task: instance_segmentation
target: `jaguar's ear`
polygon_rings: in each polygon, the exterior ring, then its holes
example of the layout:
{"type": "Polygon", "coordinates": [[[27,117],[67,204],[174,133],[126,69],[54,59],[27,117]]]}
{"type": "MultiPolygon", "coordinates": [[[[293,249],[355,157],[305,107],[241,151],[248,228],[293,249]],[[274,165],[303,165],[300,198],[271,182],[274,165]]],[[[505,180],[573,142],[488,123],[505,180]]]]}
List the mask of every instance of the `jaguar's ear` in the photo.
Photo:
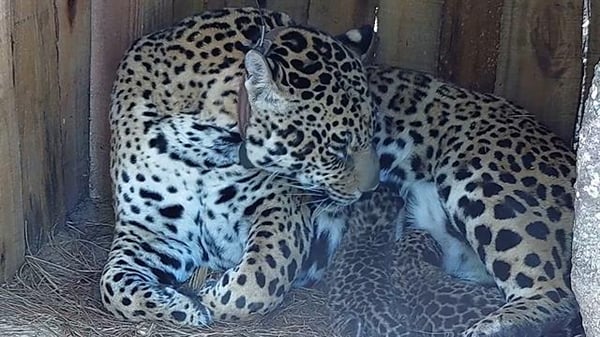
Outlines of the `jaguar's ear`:
{"type": "Polygon", "coordinates": [[[375,53],[377,42],[377,36],[372,25],[365,25],[361,27],[349,30],[343,34],[336,36],[336,39],[348,47],[365,63],[369,63],[373,58],[375,53]]]}
{"type": "Polygon", "coordinates": [[[247,74],[245,85],[250,101],[254,101],[258,98],[266,94],[273,92],[276,87],[274,83],[271,71],[265,58],[261,53],[255,50],[251,50],[246,53],[244,61],[247,74]]]}

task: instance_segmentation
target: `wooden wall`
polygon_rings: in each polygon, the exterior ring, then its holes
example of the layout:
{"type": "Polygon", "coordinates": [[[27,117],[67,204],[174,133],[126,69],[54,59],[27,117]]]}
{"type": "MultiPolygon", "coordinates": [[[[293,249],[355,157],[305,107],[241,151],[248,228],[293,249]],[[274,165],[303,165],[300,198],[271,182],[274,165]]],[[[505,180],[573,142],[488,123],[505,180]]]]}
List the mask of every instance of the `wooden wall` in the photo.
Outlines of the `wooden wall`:
{"type": "Polygon", "coordinates": [[[2,160],[0,164],[0,281],[13,272],[21,262],[25,251],[25,240],[29,241],[29,248],[35,250],[39,245],[47,229],[64,218],[66,210],[73,207],[83,195],[87,195],[88,176],[89,58],[90,11],[89,2],[69,0],[40,1],[36,0],[6,0],[0,2],[0,154],[2,160]]]}
{"type": "MultiPolygon", "coordinates": [[[[255,0],[0,0],[0,155],[5,159],[0,164],[0,281],[20,264],[25,250],[25,238],[34,249],[48,228],[62,219],[81,197],[88,195],[88,182],[92,196],[106,198],[111,194],[108,173],[109,136],[107,119],[110,90],[116,67],[124,51],[134,39],[145,33],[164,27],[185,16],[207,9],[229,6],[255,6],[255,0]]],[[[581,94],[582,79],[581,40],[582,1],[571,0],[344,0],[260,0],[267,8],[286,11],[300,23],[306,23],[336,34],[356,26],[374,22],[376,7],[380,39],[378,61],[429,72],[467,87],[503,95],[528,108],[566,140],[570,140],[581,94]]],[[[600,55],[600,0],[585,0],[591,3],[592,13],[589,67],[594,65],[600,55]]]]}

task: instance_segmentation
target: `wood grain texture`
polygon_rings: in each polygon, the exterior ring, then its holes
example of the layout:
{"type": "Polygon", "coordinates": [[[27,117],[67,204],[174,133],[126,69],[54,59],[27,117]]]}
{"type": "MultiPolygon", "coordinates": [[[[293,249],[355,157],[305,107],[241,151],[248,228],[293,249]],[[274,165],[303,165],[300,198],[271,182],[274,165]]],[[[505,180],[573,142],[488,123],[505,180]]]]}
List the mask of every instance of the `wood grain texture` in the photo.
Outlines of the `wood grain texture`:
{"type": "Polygon", "coordinates": [[[378,61],[386,64],[400,66],[416,70],[425,71],[433,74],[437,74],[437,69],[439,50],[440,21],[442,10],[443,0],[380,0],[378,16],[379,28],[378,33],[380,37],[378,56],[378,61]]]}
{"type": "Polygon", "coordinates": [[[325,0],[311,0],[308,12],[308,24],[323,30],[331,34],[338,34],[343,33],[348,30],[354,28],[367,24],[373,24],[375,16],[375,9],[380,0],[345,0],[343,3],[335,1],[325,0]]]}
{"type": "Polygon", "coordinates": [[[0,145],[0,158],[4,158],[0,163],[0,185],[2,189],[0,196],[0,283],[4,282],[17,270],[18,266],[22,263],[25,249],[24,232],[24,225],[20,160],[20,143],[18,129],[18,120],[15,108],[13,66],[11,46],[11,32],[13,23],[11,3],[3,0],[0,4],[0,145]]]}
{"type": "Polygon", "coordinates": [[[201,13],[204,8],[204,2],[199,0],[173,0],[173,21],[176,21],[191,15],[201,13]]]}
{"type": "Polygon", "coordinates": [[[14,23],[12,31],[15,106],[18,122],[18,134],[20,139],[22,180],[22,190],[26,230],[29,246],[34,252],[41,243],[45,230],[64,218],[63,178],[61,129],[60,88],[58,65],[57,35],[55,18],[56,10],[53,1],[13,0],[11,4],[14,23]]]}
{"type": "Polygon", "coordinates": [[[503,2],[502,0],[446,0],[443,5],[441,27],[438,73],[440,77],[468,88],[484,92],[493,92],[496,79],[496,67],[499,49],[503,2]]]}
{"type": "Polygon", "coordinates": [[[506,0],[504,5],[500,52],[499,52],[495,92],[514,101],[537,115],[538,119],[548,126],[567,142],[571,142],[572,131],[580,97],[582,69],[581,58],[581,40],[582,2],[575,0],[506,0]]]}
{"type": "Polygon", "coordinates": [[[62,0],[55,0],[55,20],[58,37],[56,42],[58,73],[58,93],[60,97],[61,131],[63,157],[62,162],[62,171],[64,178],[64,184],[65,206],[67,210],[73,209],[79,200],[88,195],[89,159],[89,109],[90,61],[91,7],[90,1],[62,0]]]}
{"type": "MultiPolygon", "coordinates": [[[[110,102],[110,92],[117,67],[124,53],[134,40],[146,33],[152,32],[167,26],[173,22],[173,0],[148,1],[144,0],[106,0],[92,2],[91,67],[91,74],[92,80],[90,86],[91,95],[90,109],[90,184],[92,197],[103,198],[108,198],[111,194],[109,171],[109,158],[110,150],[109,146],[110,134],[108,119],[108,114],[110,102]]],[[[184,12],[178,11],[177,16],[185,16],[184,12]]]]}
{"type": "Polygon", "coordinates": [[[313,1],[309,0],[281,1],[280,0],[265,0],[264,3],[265,8],[277,11],[281,11],[287,14],[293,18],[296,23],[302,24],[306,24],[308,20],[309,12],[309,4],[313,1]]]}

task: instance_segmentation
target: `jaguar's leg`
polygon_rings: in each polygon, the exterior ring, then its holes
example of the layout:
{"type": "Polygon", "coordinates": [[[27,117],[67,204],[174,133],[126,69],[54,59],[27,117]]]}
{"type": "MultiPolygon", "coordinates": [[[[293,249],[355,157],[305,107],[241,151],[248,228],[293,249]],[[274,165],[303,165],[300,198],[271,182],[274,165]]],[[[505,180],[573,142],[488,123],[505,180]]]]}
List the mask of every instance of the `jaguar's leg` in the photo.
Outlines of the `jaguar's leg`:
{"type": "Polygon", "coordinates": [[[411,226],[425,230],[429,232],[439,244],[443,252],[443,262],[442,266],[447,273],[462,279],[482,284],[491,285],[495,284],[493,277],[488,273],[477,255],[460,234],[450,226],[449,220],[441,202],[435,184],[427,182],[414,182],[408,190],[407,215],[407,221],[411,226]]]}
{"type": "Polygon", "coordinates": [[[256,314],[265,314],[279,305],[298,277],[302,263],[307,258],[313,231],[309,218],[308,208],[300,204],[296,198],[272,194],[270,198],[262,206],[257,208],[255,213],[252,217],[248,240],[244,253],[238,265],[224,272],[214,285],[202,290],[200,300],[207,308],[215,320],[232,321],[246,319],[256,314]]]}
{"type": "Polygon", "coordinates": [[[204,325],[210,322],[210,312],[198,301],[198,297],[181,291],[179,286],[197,266],[198,257],[192,253],[198,249],[189,245],[188,241],[179,239],[172,235],[167,234],[152,226],[138,221],[117,219],[117,228],[111,251],[100,280],[100,290],[105,307],[116,316],[130,321],[153,320],[163,320],[178,324],[195,325],[204,325]]]}
{"type": "Polygon", "coordinates": [[[465,179],[454,179],[454,172],[446,172],[447,179],[439,187],[441,197],[454,229],[465,237],[493,276],[497,285],[505,294],[507,303],[478,322],[463,333],[467,337],[484,336],[488,337],[539,336],[547,329],[566,324],[574,317],[577,305],[569,284],[570,262],[570,238],[565,230],[572,222],[572,211],[565,205],[555,204],[551,197],[533,202],[531,197],[521,201],[527,188],[516,181],[513,185],[506,183],[501,186],[488,179],[493,175],[485,173],[476,173],[465,179]]]}

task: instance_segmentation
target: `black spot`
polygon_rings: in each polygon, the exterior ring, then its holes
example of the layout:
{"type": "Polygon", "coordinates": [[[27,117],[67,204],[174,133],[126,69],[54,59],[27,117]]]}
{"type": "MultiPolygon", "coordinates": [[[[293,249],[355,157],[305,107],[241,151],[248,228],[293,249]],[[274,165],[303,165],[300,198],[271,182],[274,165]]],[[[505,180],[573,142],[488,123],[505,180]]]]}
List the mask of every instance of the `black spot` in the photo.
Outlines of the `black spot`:
{"type": "Polygon", "coordinates": [[[509,277],[511,268],[510,264],[500,260],[495,260],[493,263],[493,271],[495,276],[502,281],[506,281],[509,277]]]}
{"type": "Polygon", "coordinates": [[[277,288],[277,284],[279,283],[279,279],[275,278],[269,282],[268,288],[269,296],[273,296],[274,295],[277,288]]]}
{"type": "Polygon", "coordinates": [[[307,48],[308,43],[305,37],[301,33],[294,31],[290,31],[292,32],[288,32],[281,36],[282,44],[283,45],[295,53],[299,53],[307,48]]]}
{"type": "Polygon", "coordinates": [[[564,252],[566,249],[566,234],[564,230],[562,229],[557,229],[555,233],[555,237],[560,246],[562,251],[564,252]]]}
{"type": "Polygon", "coordinates": [[[550,221],[552,222],[556,222],[560,221],[562,214],[560,210],[554,207],[550,207],[546,209],[547,215],[550,221]]]}
{"type": "Polygon", "coordinates": [[[465,186],[465,190],[468,192],[473,192],[478,186],[478,184],[474,182],[470,182],[465,186]]]}
{"type": "Polygon", "coordinates": [[[272,269],[276,268],[277,264],[275,260],[272,255],[268,254],[265,257],[265,259],[270,268],[274,268],[272,269]]]}
{"type": "Polygon", "coordinates": [[[265,286],[266,280],[264,273],[260,271],[256,271],[255,273],[255,277],[257,285],[261,288],[262,288],[265,286]]]}
{"type": "Polygon", "coordinates": [[[465,215],[472,218],[475,218],[483,214],[485,210],[485,204],[480,200],[470,200],[468,197],[464,196],[459,199],[458,205],[462,208],[465,215]]]}
{"type": "Polygon", "coordinates": [[[462,168],[458,170],[455,175],[456,179],[460,180],[464,180],[469,178],[474,174],[466,168],[462,168]]]}
{"type": "Polygon", "coordinates": [[[482,184],[484,197],[491,197],[497,195],[500,191],[504,190],[502,186],[494,182],[489,181],[491,182],[485,182],[482,184]]]}
{"type": "Polygon", "coordinates": [[[543,268],[544,270],[544,271],[549,278],[550,279],[554,279],[555,277],[555,269],[552,263],[550,262],[546,262],[543,268]]]}
{"type": "Polygon", "coordinates": [[[222,305],[227,305],[229,303],[231,296],[231,290],[227,290],[227,292],[222,296],[220,300],[222,305]]]}
{"type": "Polygon", "coordinates": [[[463,237],[466,236],[466,227],[464,222],[460,219],[458,214],[456,212],[453,216],[453,221],[455,225],[458,229],[461,234],[459,237],[463,237]]]}
{"type": "Polygon", "coordinates": [[[440,192],[437,193],[439,194],[441,199],[445,202],[448,200],[450,192],[451,192],[451,186],[447,186],[438,191],[440,192]]]}
{"type": "Polygon", "coordinates": [[[506,251],[518,245],[522,241],[522,237],[517,233],[511,230],[503,229],[498,232],[495,240],[496,250],[499,251],[506,251]]]}
{"type": "Polygon", "coordinates": [[[285,240],[281,240],[278,242],[279,248],[284,258],[287,259],[291,254],[290,248],[285,240]]]}
{"type": "Polygon", "coordinates": [[[149,141],[149,144],[151,148],[157,148],[159,154],[165,153],[167,150],[167,142],[165,137],[163,134],[159,134],[159,135],[149,141]]]}
{"type": "Polygon", "coordinates": [[[297,266],[296,260],[294,259],[292,259],[292,260],[288,266],[288,278],[289,282],[293,282],[296,276],[297,266]]]}
{"type": "Polygon", "coordinates": [[[521,181],[525,187],[531,187],[537,184],[537,180],[535,177],[529,176],[521,179],[521,181]]]}
{"type": "Polygon", "coordinates": [[[526,265],[533,268],[539,266],[541,263],[541,261],[538,254],[534,253],[530,253],[525,257],[524,261],[526,265]]]}
{"type": "Polygon", "coordinates": [[[524,168],[529,169],[533,166],[532,163],[533,163],[535,159],[534,155],[530,152],[529,152],[522,156],[522,163],[524,168]]]}
{"type": "Polygon", "coordinates": [[[551,299],[554,303],[559,303],[560,301],[560,297],[556,291],[553,290],[551,291],[546,292],[546,296],[551,299]]]}
{"type": "Polygon", "coordinates": [[[512,141],[509,139],[502,139],[497,142],[498,147],[499,146],[505,148],[511,148],[512,144],[512,141]]]}
{"type": "Polygon", "coordinates": [[[557,269],[561,269],[562,267],[562,259],[558,252],[558,248],[554,247],[552,249],[552,255],[556,265],[557,269]]]}
{"type": "Polygon", "coordinates": [[[559,177],[558,170],[553,167],[549,166],[547,163],[543,162],[541,162],[538,166],[541,172],[548,176],[557,178],[559,177]]]}
{"type": "Polygon", "coordinates": [[[536,189],[536,193],[539,198],[543,200],[545,200],[547,195],[547,190],[545,186],[541,184],[539,185],[538,185],[536,189]]]}
{"type": "Polygon", "coordinates": [[[159,209],[159,213],[166,218],[175,219],[181,218],[184,209],[183,206],[179,205],[175,205],[171,206],[162,208],[159,209]]]}
{"type": "Polygon", "coordinates": [[[502,172],[499,177],[502,182],[512,184],[516,183],[516,179],[512,174],[507,172],[502,172]]]}
{"type": "MultiPolygon", "coordinates": [[[[250,205],[245,208],[244,211],[244,216],[249,216],[255,213],[256,209],[265,202],[266,199],[263,197],[264,198],[259,198],[254,202],[250,205]]],[[[270,195],[269,194],[268,198],[272,198],[274,196],[270,195]]]]}
{"type": "Polygon", "coordinates": [[[424,140],[423,136],[421,135],[417,132],[413,130],[409,130],[409,135],[412,137],[414,145],[415,144],[422,144],[424,140]]]}
{"type": "Polygon", "coordinates": [[[131,305],[132,301],[128,298],[127,297],[123,297],[121,302],[123,302],[121,303],[125,306],[127,306],[131,305]]]}
{"type": "Polygon", "coordinates": [[[523,191],[519,190],[515,190],[514,193],[516,195],[528,204],[529,206],[534,207],[539,205],[539,203],[537,199],[533,197],[530,193],[523,191]]]}
{"type": "Polygon", "coordinates": [[[413,156],[411,159],[411,168],[413,172],[419,172],[423,170],[423,163],[420,157],[418,156],[413,156]]]}
{"type": "Polygon", "coordinates": [[[237,283],[241,286],[243,286],[246,282],[247,278],[246,275],[242,274],[240,275],[239,275],[237,279],[237,283]]]}
{"type": "Polygon", "coordinates": [[[255,302],[248,305],[247,309],[249,310],[249,313],[253,313],[256,312],[264,307],[264,303],[259,302],[255,302]]]}
{"type": "Polygon", "coordinates": [[[274,234],[272,232],[264,230],[263,230],[256,232],[256,237],[266,238],[267,239],[273,236],[274,234]]]}
{"type": "Polygon", "coordinates": [[[170,313],[173,319],[179,322],[181,322],[185,320],[187,316],[186,313],[185,313],[181,311],[174,311],[170,313]]]}
{"type": "Polygon", "coordinates": [[[162,201],[163,199],[163,197],[158,193],[144,189],[140,189],[140,191],[139,193],[141,198],[149,199],[157,201],[162,201]]]}
{"type": "Polygon", "coordinates": [[[219,191],[219,199],[214,203],[219,204],[224,203],[234,198],[237,192],[237,190],[235,186],[229,186],[225,188],[224,188],[219,191]]]}
{"type": "Polygon", "coordinates": [[[512,219],[516,217],[516,213],[515,213],[514,209],[511,208],[503,203],[502,204],[498,204],[494,206],[494,217],[497,219],[503,220],[508,219],[512,219]]]}
{"type": "Polygon", "coordinates": [[[533,237],[542,240],[546,240],[547,236],[550,232],[547,226],[544,222],[540,221],[534,221],[527,225],[526,228],[527,233],[533,237]]]}
{"type": "Polygon", "coordinates": [[[518,273],[516,277],[516,281],[519,287],[524,288],[531,288],[533,285],[533,279],[529,277],[522,273],[518,273]]]}
{"type": "Polygon", "coordinates": [[[241,295],[235,302],[235,306],[239,309],[243,309],[245,307],[246,303],[246,301],[245,296],[241,295]]]}
{"type": "Polygon", "coordinates": [[[479,243],[483,245],[489,245],[491,242],[492,238],[492,234],[490,230],[487,226],[483,225],[480,225],[475,228],[475,236],[479,243]]]}

